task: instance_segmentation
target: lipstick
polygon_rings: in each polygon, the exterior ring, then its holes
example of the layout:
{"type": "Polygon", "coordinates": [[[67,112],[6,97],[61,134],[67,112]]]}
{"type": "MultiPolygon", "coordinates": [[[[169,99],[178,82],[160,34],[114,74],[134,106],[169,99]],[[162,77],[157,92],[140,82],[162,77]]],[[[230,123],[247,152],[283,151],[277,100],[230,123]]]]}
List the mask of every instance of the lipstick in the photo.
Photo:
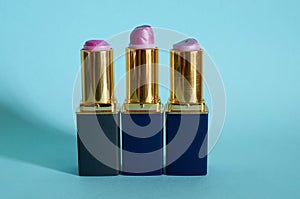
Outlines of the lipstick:
{"type": "Polygon", "coordinates": [[[114,96],[113,51],[108,43],[103,40],[88,40],[81,51],[81,60],[82,98],[79,109],[77,112],[77,130],[78,152],[78,168],[80,176],[90,176],[117,175],[119,172],[119,117],[119,113],[116,107],[116,102],[114,96]],[[111,145],[107,144],[111,141],[111,145]]]}
{"type": "Polygon", "coordinates": [[[158,50],[155,46],[153,30],[149,25],[143,25],[135,28],[131,33],[129,46],[126,50],[126,99],[123,105],[123,109],[121,113],[122,129],[122,174],[127,175],[161,175],[163,170],[163,108],[158,95],[158,50]]]}
{"type": "Polygon", "coordinates": [[[195,39],[187,39],[173,45],[173,48],[170,52],[170,89],[171,91],[166,113],[166,175],[207,175],[207,141],[208,119],[208,109],[203,98],[203,51],[195,39]],[[200,154],[200,148],[202,149],[200,154]]]}

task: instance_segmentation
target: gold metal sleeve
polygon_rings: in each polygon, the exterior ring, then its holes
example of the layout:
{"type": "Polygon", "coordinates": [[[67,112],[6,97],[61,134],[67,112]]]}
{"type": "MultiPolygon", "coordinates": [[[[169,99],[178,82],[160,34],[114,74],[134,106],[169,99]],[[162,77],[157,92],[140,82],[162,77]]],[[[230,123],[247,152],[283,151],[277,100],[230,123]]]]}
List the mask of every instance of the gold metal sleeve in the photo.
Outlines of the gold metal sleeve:
{"type": "Polygon", "coordinates": [[[181,51],[171,50],[170,55],[170,90],[171,88],[170,98],[168,106],[168,111],[195,111],[206,112],[208,111],[203,98],[203,77],[202,79],[203,71],[203,50],[191,51],[181,51]]]}
{"type": "Polygon", "coordinates": [[[112,49],[104,51],[92,51],[83,49],[81,52],[81,59],[82,63],[81,67],[82,81],[82,100],[80,106],[80,111],[87,112],[91,111],[95,112],[113,112],[116,108],[114,96],[114,82],[113,59],[113,51],[112,49]]]}
{"type": "Polygon", "coordinates": [[[135,111],[139,112],[148,111],[160,111],[161,107],[160,101],[158,93],[158,48],[148,49],[137,49],[127,48],[126,51],[126,100],[124,106],[125,111],[135,111]]]}

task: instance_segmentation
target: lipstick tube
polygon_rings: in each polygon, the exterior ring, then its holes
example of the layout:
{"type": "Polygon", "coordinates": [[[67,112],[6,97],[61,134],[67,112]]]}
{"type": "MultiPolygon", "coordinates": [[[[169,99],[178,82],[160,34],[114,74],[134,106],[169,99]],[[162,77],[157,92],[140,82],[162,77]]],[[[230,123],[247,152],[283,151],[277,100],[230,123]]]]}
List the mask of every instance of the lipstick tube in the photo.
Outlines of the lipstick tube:
{"type": "Polygon", "coordinates": [[[84,47],[81,51],[81,57],[82,63],[81,67],[82,83],[82,100],[77,115],[77,130],[78,152],[78,167],[80,176],[93,176],[116,175],[119,173],[119,118],[119,113],[117,110],[114,95],[113,53],[113,51],[108,43],[102,40],[90,40],[85,43],[84,47]]]}
{"type": "Polygon", "coordinates": [[[130,44],[126,51],[126,99],[123,105],[123,109],[121,113],[122,129],[122,174],[127,175],[161,175],[163,170],[163,108],[158,95],[158,50],[154,44],[153,32],[150,26],[140,26],[133,30],[130,37],[130,44]]]}
{"type": "Polygon", "coordinates": [[[170,52],[170,84],[171,91],[166,113],[166,175],[207,175],[207,141],[208,119],[208,109],[204,102],[203,95],[203,51],[195,39],[187,39],[185,40],[173,45],[173,48],[170,52]]]}

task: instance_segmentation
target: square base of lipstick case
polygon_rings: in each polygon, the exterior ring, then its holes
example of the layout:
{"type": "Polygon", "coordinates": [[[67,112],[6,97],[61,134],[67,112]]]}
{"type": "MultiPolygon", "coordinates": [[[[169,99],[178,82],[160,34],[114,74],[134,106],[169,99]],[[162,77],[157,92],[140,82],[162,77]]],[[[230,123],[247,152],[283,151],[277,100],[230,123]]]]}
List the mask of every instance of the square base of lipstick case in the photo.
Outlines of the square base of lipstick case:
{"type": "Polygon", "coordinates": [[[163,120],[164,116],[163,113],[121,113],[122,129],[122,149],[137,154],[137,156],[122,152],[122,174],[125,175],[162,175],[163,173],[163,120]],[[147,153],[151,152],[159,150],[159,152],[149,158],[145,158],[142,153],[147,153]],[[141,172],[149,169],[148,168],[152,166],[159,169],[152,171],[150,168],[149,172],[141,172]]]}
{"type": "Polygon", "coordinates": [[[80,176],[104,176],[119,175],[119,149],[118,151],[119,143],[119,134],[120,130],[119,125],[119,113],[81,113],[77,113],[77,132],[78,154],[78,170],[80,176]],[[87,148],[88,143],[84,143],[83,139],[84,140],[88,140],[94,142],[93,149],[104,154],[106,158],[110,158],[106,159],[112,167],[112,168],[104,164],[93,156],[87,148]],[[104,146],[104,142],[101,138],[100,134],[106,136],[112,144],[118,147],[112,149],[108,149],[104,146]],[[88,136],[84,139],[83,136],[88,136]]]}
{"type": "Polygon", "coordinates": [[[208,114],[181,113],[166,113],[166,145],[167,143],[166,152],[166,175],[185,175],[190,176],[197,175],[201,176],[207,174],[207,144],[208,118],[208,114]],[[190,144],[185,146],[189,147],[178,159],[178,154],[183,146],[182,142],[174,142],[175,145],[168,147],[168,144],[173,141],[176,136],[180,137],[181,141],[183,137],[186,140],[190,139],[190,144]],[[201,152],[201,158],[199,155],[200,149],[203,144],[201,152]]]}

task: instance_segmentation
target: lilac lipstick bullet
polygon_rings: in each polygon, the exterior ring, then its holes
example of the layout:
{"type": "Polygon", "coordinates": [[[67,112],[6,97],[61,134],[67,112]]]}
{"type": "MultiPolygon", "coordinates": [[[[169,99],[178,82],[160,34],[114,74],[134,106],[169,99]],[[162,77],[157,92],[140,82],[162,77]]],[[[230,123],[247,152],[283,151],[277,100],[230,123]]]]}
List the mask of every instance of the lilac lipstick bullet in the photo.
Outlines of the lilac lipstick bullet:
{"type": "Polygon", "coordinates": [[[173,49],[179,51],[196,51],[200,50],[200,46],[198,42],[197,41],[197,40],[190,38],[188,39],[186,39],[173,45],[173,49]]]}
{"type": "Polygon", "coordinates": [[[147,25],[142,25],[144,26],[139,26],[137,27],[131,32],[130,37],[130,41],[129,48],[138,49],[144,49],[155,48],[154,38],[154,34],[152,29],[151,26],[147,25]]]}

